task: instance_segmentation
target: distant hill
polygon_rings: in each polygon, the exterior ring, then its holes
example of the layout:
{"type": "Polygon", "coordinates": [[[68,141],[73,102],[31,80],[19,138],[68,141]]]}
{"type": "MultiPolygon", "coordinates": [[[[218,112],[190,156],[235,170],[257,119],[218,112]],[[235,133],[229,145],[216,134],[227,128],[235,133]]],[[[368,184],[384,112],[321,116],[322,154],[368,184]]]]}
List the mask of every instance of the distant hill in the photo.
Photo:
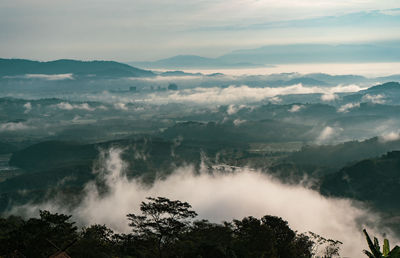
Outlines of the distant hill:
{"type": "Polygon", "coordinates": [[[90,75],[114,77],[147,77],[156,76],[153,72],[136,68],[125,64],[112,61],[89,61],[69,60],[65,59],[47,62],[43,62],[21,59],[0,59],[0,76],[15,76],[29,74],[44,74],[48,75],[61,74],[67,74],[71,73],[75,75],[90,75]]]}
{"type": "Polygon", "coordinates": [[[256,64],[249,62],[243,62],[239,61],[233,62],[228,62],[221,60],[218,58],[209,58],[193,55],[179,55],[172,57],[151,62],[129,62],[129,64],[136,66],[147,68],[168,68],[172,69],[181,68],[225,68],[256,67],[261,65],[256,64]]]}
{"type": "Polygon", "coordinates": [[[398,99],[400,98],[400,82],[389,82],[377,85],[350,95],[343,97],[344,102],[371,102],[381,104],[386,104],[399,105],[398,99]]]}
{"type": "Polygon", "coordinates": [[[353,198],[359,200],[372,203],[374,206],[379,208],[386,212],[395,211],[398,213],[400,210],[400,203],[396,200],[400,195],[400,151],[392,151],[378,158],[373,158],[360,161],[353,165],[345,167],[336,173],[328,175],[323,179],[320,190],[323,194],[332,196],[353,198]]]}
{"type": "Polygon", "coordinates": [[[163,72],[159,75],[166,77],[171,77],[188,76],[201,76],[204,74],[198,73],[188,73],[181,71],[166,71],[168,72],[163,72]]]}
{"type": "Polygon", "coordinates": [[[269,45],[254,49],[240,50],[234,51],[218,58],[219,60],[227,62],[249,62],[263,64],[307,63],[334,62],[378,62],[376,61],[396,62],[400,61],[400,48],[398,42],[394,42],[389,44],[342,44],[338,45],[320,44],[303,44],[281,45],[269,45]]]}
{"type": "Polygon", "coordinates": [[[400,83],[398,82],[388,82],[383,84],[382,84],[371,87],[366,90],[362,91],[363,92],[376,92],[381,93],[385,91],[399,91],[400,93],[400,83]]]}
{"type": "MultiPolygon", "coordinates": [[[[127,174],[128,178],[139,177],[145,182],[151,182],[156,178],[173,172],[178,167],[193,163],[197,169],[200,165],[202,151],[209,157],[215,157],[221,148],[217,143],[213,145],[196,141],[184,140],[178,145],[173,141],[150,137],[145,138],[118,140],[93,144],[89,144],[61,141],[50,141],[42,142],[14,152],[11,157],[9,164],[22,170],[21,174],[0,182],[0,214],[7,209],[15,205],[36,201],[42,201],[50,191],[54,190],[59,193],[69,192],[70,188],[74,189],[72,195],[77,195],[87,181],[94,179],[95,175],[92,171],[101,150],[106,150],[112,147],[124,148],[123,159],[128,165],[127,174]]],[[[226,157],[230,157],[231,153],[226,151],[226,157]]],[[[224,160],[224,154],[219,159],[224,160]]]]}
{"type": "Polygon", "coordinates": [[[174,126],[167,129],[160,134],[160,136],[170,140],[179,137],[196,141],[205,142],[209,144],[223,146],[245,146],[249,143],[262,142],[268,142],[273,141],[277,142],[287,140],[291,141],[302,140],[309,140],[309,136],[305,134],[311,128],[307,126],[269,119],[263,119],[265,120],[253,121],[239,121],[239,125],[232,121],[226,122],[222,124],[213,122],[203,123],[190,121],[179,123],[174,126]]]}
{"type": "Polygon", "coordinates": [[[377,137],[375,137],[364,141],[350,141],[335,145],[315,145],[303,147],[300,151],[292,153],[286,160],[297,164],[321,166],[340,168],[353,162],[368,158],[379,156],[389,151],[400,150],[400,140],[384,142],[377,137]]]}
{"type": "Polygon", "coordinates": [[[269,45],[251,49],[236,50],[221,56],[214,58],[209,58],[193,55],[179,55],[151,62],[129,62],[129,64],[140,67],[149,68],[164,68],[168,69],[185,68],[227,68],[262,67],[280,64],[323,63],[385,62],[400,62],[400,46],[399,42],[385,42],[383,43],[359,44],[341,44],[337,45],[325,44],[301,44],[279,45],[269,45]]]}
{"type": "Polygon", "coordinates": [[[333,75],[321,73],[312,73],[314,74],[310,74],[304,75],[310,78],[312,78],[319,81],[323,81],[333,85],[341,84],[345,84],[362,83],[366,82],[369,80],[367,78],[359,75],[333,75]]]}

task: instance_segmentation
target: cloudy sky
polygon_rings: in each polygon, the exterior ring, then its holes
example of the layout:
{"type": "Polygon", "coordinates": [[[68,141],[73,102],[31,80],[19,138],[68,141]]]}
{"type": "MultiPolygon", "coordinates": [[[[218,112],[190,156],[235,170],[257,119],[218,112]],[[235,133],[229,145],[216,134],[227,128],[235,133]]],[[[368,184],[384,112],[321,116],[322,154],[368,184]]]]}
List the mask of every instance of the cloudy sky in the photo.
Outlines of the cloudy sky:
{"type": "Polygon", "coordinates": [[[123,61],[137,61],[154,60],[180,54],[192,54],[213,57],[224,54],[232,50],[253,48],[273,44],[314,43],[327,43],[332,44],[389,41],[400,40],[400,1],[396,0],[227,0],[75,0],[1,0],[0,5],[0,57],[9,58],[13,57],[46,60],[61,58],[94,59],[109,59],[123,61]]]}

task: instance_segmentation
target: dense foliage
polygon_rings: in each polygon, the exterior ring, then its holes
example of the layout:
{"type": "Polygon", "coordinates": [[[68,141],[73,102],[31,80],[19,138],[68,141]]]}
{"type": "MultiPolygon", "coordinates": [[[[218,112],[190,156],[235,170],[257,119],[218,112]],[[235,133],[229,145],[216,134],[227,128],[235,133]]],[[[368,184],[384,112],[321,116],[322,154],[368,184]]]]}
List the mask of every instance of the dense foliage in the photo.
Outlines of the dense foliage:
{"type": "Polygon", "coordinates": [[[396,246],[392,249],[390,249],[389,241],[388,239],[384,239],[384,243],[382,248],[382,252],[381,253],[379,242],[378,240],[375,236],[373,242],[365,229],[363,231],[366,237],[367,242],[370,250],[363,250],[364,254],[368,256],[370,258],[400,258],[400,247],[396,246]]]}
{"type": "MultiPolygon", "coordinates": [[[[129,225],[132,229],[132,233],[126,234],[115,233],[104,225],[94,225],[80,229],[70,220],[71,216],[60,214],[53,214],[47,211],[40,211],[40,217],[26,220],[19,217],[12,216],[0,219],[0,257],[46,257],[57,252],[65,251],[72,257],[282,257],[312,257],[315,244],[322,244],[312,237],[297,233],[290,228],[287,222],[278,217],[270,216],[265,216],[260,219],[252,217],[246,217],[241,220],[235,220],[221,224],[217,224],[204,220],[193,220],[197,215],[188,203],[179,201],[172,201],[166,198],[160,197],[156,198],[148,198],[148,202],[143,202],[141,206],[142,215],[128,214],[129,225]]],[[[338,249],[330,255],[338,254],[338,249]]]]}

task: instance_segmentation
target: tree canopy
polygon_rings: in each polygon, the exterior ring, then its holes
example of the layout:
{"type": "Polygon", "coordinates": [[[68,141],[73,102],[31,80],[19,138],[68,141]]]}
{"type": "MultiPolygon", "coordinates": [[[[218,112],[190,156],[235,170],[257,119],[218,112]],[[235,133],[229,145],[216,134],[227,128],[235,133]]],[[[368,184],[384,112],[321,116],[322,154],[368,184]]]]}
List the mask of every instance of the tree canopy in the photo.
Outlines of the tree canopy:
{"type": "MultiPolygon", "coordinates": [[[[132,231],[128,234],[116,233],[105,225],[93,225],[79,229],[68,215],[40,211],[39,218],[32,218],[27,220],[14,216],[6,218],[0,218],[0,257],[48,257],[54,253],[64,251],[72,257],[198,257],[217,258],[232,257],[277,257],[281,258],[302,257],[314,257],[315,246],[321,244],[314,235],[300,234],[290,228],[288,222],[279,217],[267,215],[259,219],[251,216],[229,222],[217,223],[212,223],[206,220],[195,220],[197,214],[188,203],[161,197],[154,198],[150,197],[146,201],[141,203],[140,210],[141,214],[127,214],[128,223],[132,231]]],[[[325,257],[334,257],[339,251],[339,245],[337,240],[337,252],[325,257]]]]}

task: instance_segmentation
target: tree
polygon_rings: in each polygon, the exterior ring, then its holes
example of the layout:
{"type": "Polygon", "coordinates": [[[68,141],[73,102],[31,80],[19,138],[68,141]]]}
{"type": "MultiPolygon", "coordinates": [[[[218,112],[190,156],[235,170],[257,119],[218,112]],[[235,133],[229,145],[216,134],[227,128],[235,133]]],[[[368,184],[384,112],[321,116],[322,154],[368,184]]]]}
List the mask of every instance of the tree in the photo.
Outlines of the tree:
{"type": "Polygon", "coordinates": [[[251,217],[246,217],[241,220],[233,220],[232,224],[234,235],[234,241],[233,246],[234,250],[238,257],[277,257],[276,247],[276,240],[273,235],[273,231],[266,225],[264,224],[258,219],[250,216],[251,217]]]}
{"type": "Polygon", "coordinates": [[[370,258],[400,258],[400,248],[399,246],[395,246],[392,250],[390,250],[389,241],[386,239],[384,239],[383,252],[383,254],[380,250],[379,240],[375,236],[373,243],[372,241],[368,234],[366,230],[364,228],[363,233],[365,234],[366,238],[370,251],[366,250],[362,251],[370,258]]]}
{"type": "Polygon", "coordinates": [[[149,202],[142,202],[140,208],[143,215],[128,214],[129,226],[132,227],[132,231],[137,235],[145,239],[156,242],[157,253],[159,257],[163,257],[163,247],[170,245],[179,239],[180,235],[190,228],[191,223],[191,219],[198,215],[195,211],[190,210],[191,205],[186,202],[182,202],[178,200],[172,201],[167,198],[161,197],[154,198],[148,197],[149,202]]]}
{"type": "Polygon", "coordinates": [[[110,257],[114,252],[114,248],[115,244],[113,240],[114,234],[112,230],[103,225],[96,224],[89,227],[82,229],[79,236],[79,240],[70,249],[68,253],[70,253],[72,257],[84,257],[88,258],[92,257],[95,258],[110,257]]]}
{"type": "Polygon", "coordinates": [[[316,256],[317,257],[321,257],[318,255],[320,255],[325,258],[338,257],[340,257],[340,247],[343,243],[340,241],[331,239],[327,239],[317,234],[310,231],[307,233],[313,244],[312,245],[312,254],[316,256]],[[322,249],[324,250],[319,250],[320,247],[324,248],[322,249]]]}
{"type": "MultiPolygon", "coordinates": [[[[0,247],[1,252],[6,254],[16,250],[28,257],[47,257],[58,250],[54,247],[64,248],[71,244],[77,237],[77,228],[74,222],[69,221],[72,216],[57,213],[53,214],[48,211],[44,211],[40,210],[40,218],[32,218],[26,221],[24,221],[10,217],[5,222],[11,223],[12,227],[6,231],[6,236],[5,249],[0,247]]],[[[2,240],[0,242],[3,246],[2,240]]]]}
{"type": "Polygon", "coordinates": [[[236,257],[233,255],[232,244],[232,229],[230,223],[219,224],[211,223],[206,220],[202,220],[198,221],[195,221],[189,231],[184,233],[179,242],[178,242],[172,247],[174,251],[173,256],[178,257],[196,257],[219,258],[236,257]]]}

